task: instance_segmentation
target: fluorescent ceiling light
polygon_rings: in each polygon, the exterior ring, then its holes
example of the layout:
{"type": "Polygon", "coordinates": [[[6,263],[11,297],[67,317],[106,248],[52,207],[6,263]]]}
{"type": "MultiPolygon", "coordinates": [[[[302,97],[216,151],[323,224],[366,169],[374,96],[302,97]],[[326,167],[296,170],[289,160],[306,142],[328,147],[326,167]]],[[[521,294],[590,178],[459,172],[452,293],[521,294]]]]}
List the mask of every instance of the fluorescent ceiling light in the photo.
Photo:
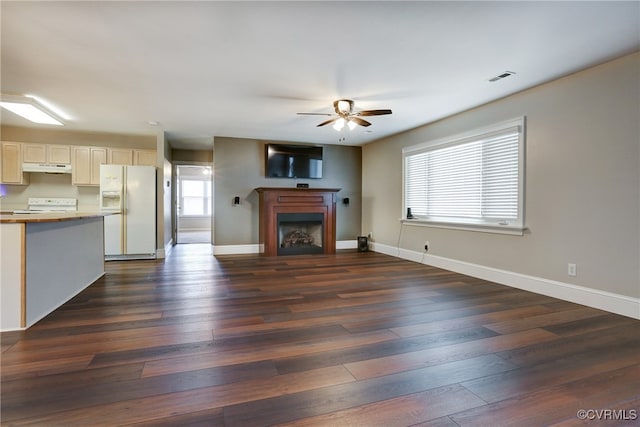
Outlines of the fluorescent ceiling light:
{"type": "Polygon", "coordinates": [[[33,105],[29,104],[9,102],[0,102],[0,105],[16,114],[33,122],[42,124],[63,125],[62,123],[33,105]]]}
{"type": "Polygon", "coordinates": [[[39,105],[43,107],[49,112],[53,113],[57,117],[61,118],[63,120],[72,120],[72,117],[71,117],[55,105],[48,101],[38,96],[29,94],[25,94],[25,97],[30,98],[36,101],[39,105]]]}
{"type": "Polygon", "coordinates": [[[30,97],[8,96],[2,95],[2,99],[0,102],[0,106],[26,119],[36,123],[61,126],[64,124],[59,120],[36,100],[34,98],[30,97]]]}

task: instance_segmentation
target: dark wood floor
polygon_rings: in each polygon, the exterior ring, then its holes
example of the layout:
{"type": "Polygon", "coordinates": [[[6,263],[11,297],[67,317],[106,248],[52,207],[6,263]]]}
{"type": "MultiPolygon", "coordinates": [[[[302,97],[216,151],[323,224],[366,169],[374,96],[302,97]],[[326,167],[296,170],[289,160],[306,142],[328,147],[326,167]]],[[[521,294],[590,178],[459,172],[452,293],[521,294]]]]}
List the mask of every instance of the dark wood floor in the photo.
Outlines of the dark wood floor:
{"type": "Polygon", "coordinates": [[[144,425],[163,426],[265,426],[269,425],[406,426],[578,425],[577,411],[613,410],[608,417],[626,419],[586,421],[590,425],[639,425],[633,414],[640,415],[640,321],[379,254],[346,251],[333,256],[262,257],[251,255],[212,257],[209,245],[179,245],[166,261],[108,262],[107,275],[28,331],[2,334],[1,425],[84,426],[144,425]]]}

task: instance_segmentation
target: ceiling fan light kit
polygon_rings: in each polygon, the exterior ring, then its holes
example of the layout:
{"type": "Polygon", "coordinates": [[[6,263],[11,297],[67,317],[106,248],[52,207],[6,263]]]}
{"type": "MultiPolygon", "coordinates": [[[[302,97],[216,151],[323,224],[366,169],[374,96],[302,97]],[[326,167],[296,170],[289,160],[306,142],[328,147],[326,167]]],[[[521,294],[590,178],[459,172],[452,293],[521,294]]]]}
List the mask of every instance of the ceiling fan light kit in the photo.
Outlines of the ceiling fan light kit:
{"type": "Polygon", "coordinates": [[[343,99],[334,101],[334,109],[338,115],[348,115],[352,113],[354,103],[352,100],[343,99]]]}
{"type": "Polygon", "coordinates": [[[333,102],[334,110],[336,115],[325,113],[296,113],[299,115],[315,115],[330,116],[332,118],[317,125],[318,128],[329,124],[333,124],[333,128],[337,131],[341,131],[346,124],[351,131],[358,125],[365,127],[369,127],[371,123],[359,117],[368,116],[387,115],[393,112],[389,109],[368,110],[354,111],[354,101],[349,99],[340,99],[333,102]]]}
{"type": "Polygon", "coordinates": [[[334,122],[333,127],[336,131],[340,131],[344,128],[345,124],[348,126],[349,130],[353,130],[357,125],[357,123],[351,118],[346,119],[342,117],[340,117],[334,122]]]}

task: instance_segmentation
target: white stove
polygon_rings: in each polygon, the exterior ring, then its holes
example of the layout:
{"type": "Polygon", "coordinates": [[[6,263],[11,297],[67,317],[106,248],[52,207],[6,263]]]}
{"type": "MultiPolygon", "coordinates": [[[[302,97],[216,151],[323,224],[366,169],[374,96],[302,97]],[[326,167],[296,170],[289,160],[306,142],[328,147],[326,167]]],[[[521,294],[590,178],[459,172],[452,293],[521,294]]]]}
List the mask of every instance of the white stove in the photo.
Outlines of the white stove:
{"type": "Polygon", "coordinates": [[[25,210],[18,210],[12,212],[15,214],[27,214],[51,212],[62,212],[77,211],[77,199],[73,198],[28,198],[28,208],[25,210]]]}

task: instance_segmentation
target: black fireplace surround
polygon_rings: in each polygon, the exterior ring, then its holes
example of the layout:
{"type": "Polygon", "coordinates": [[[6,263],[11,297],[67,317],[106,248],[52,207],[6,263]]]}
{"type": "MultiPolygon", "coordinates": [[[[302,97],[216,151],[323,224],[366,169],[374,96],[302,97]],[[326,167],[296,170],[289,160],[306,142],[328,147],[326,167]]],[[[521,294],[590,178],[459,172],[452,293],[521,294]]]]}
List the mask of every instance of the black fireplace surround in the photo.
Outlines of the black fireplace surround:
{"type": "Polygon", "coordinates": [[[324,231],[324,215],[321,213],[277,213],[277,233],[278,237],[277,254],[282,255],[315,254],[320,254],[324,253],[323,241],[324,231]]]}

